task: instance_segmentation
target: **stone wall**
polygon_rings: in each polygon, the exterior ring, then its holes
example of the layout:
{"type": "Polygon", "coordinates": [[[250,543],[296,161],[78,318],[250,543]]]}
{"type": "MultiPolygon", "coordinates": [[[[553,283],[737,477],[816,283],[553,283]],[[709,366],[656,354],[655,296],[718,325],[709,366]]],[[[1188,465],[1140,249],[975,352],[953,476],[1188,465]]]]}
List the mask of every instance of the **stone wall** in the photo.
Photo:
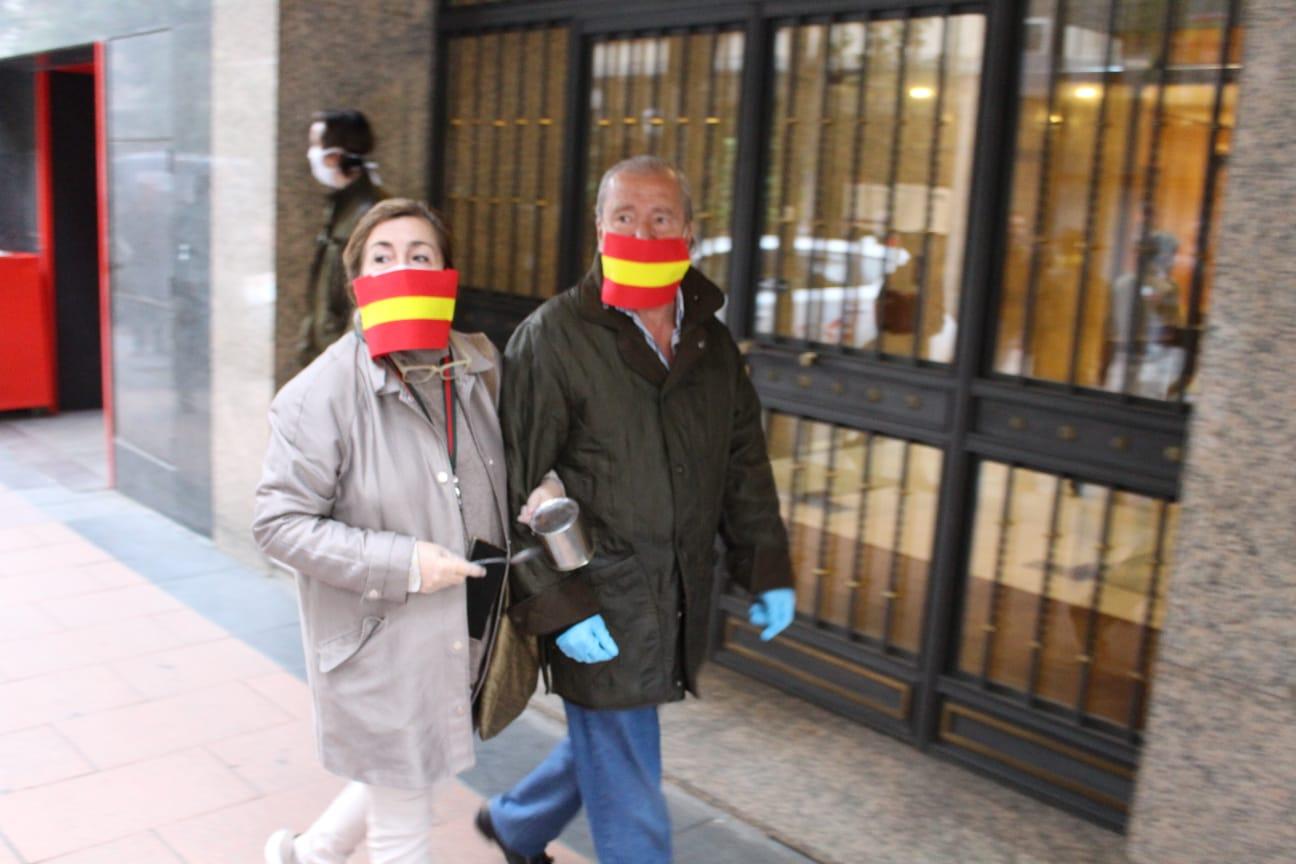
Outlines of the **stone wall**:
{"type": "Polygon", "coordinates": [[[1296,41],[1296,21],[1286,0],[1251,0],[1246,7],[1244,62],[1237,129],[1232,142],[1214,293],[1201,373],[1201,396],[1192,425],[1179,544],[1131,830],[1130,855],[1140,862],[1290,862],[1296,845],[1296,504],[1296,467],[1291,454],[1296,436],[1296,392],[1291,383],[1296,360],[1296,226],[1292,205],[1296,192],[1291,143],[1296,136],[1296,76],[1289,49],[1296,41]]]}
{"type": "Polygon", "coordinates": [[[321,226],[326,190],[312,179],[305,156],[310,116],[314,111],[329,108],[356,108],[367,114],[376,134],[375,154],[384,186],[391,194],[422,198],[426,193],[435,3],[424,0],[385,0],[363,3],[330,0],[280,0],[277,197],[275,381],[279,386],[297,371],[293,347],[306,307],[306,290],[315,237],[321,226]]]}

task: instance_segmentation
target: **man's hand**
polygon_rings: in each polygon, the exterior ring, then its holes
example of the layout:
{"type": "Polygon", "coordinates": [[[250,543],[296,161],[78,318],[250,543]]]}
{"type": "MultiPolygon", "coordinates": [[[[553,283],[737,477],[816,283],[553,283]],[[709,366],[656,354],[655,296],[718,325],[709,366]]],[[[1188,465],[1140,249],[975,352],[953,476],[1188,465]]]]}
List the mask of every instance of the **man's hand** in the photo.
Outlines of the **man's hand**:
{"type": "Polygon", "coordinates": [[[556,643],[560,650],[570,658],[582,663],[596,663],[608,661],[618,656],[619,650],[601,615],[597,614],[571,627],[558,636],[556,643]]]}
{"type": "Polygon", "coordinates": [[[555,473],[551,471],[530,494],[526,502],[521,509],[517,517],[518,522],[529,526],[535,511],[543,502],[565,495],[565,490],[561,481],[555,473]]]}
{"type": "Polygon", "coordinates": [[[771,640],[789,626],[795,616],[795,591],[789,587],[762,592],[751,606],[749,612],[749,620],[752,625],[764,628],[760,636],[763,642],[771,640]]]}
{"type": "Polygon", "coordinates": [[[430,593],[462,583],[467,578],[483,577],[486,572],[482,566],[473,563],[437,544],[429,542],[417,542],[417,553],[421,582],[419,593],[430,593]]]}

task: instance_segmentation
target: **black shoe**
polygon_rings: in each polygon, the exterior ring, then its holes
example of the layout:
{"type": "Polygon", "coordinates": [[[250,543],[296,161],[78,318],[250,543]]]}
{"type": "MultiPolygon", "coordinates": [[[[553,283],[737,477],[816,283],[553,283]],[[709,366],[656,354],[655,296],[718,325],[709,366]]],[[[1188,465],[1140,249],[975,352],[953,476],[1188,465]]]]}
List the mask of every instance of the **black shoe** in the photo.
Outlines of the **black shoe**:
{"type": "Polygon", "coordinates": [[[476,829],[484,838],[493,843],[502,851],[507,864],[554,864],[554,859],[543,852],[538,855],[529,857],[516,852],[508,848],[497,836],[490,816],[489,805],[484,803],[477,812],[474,822],[476,829]]]}

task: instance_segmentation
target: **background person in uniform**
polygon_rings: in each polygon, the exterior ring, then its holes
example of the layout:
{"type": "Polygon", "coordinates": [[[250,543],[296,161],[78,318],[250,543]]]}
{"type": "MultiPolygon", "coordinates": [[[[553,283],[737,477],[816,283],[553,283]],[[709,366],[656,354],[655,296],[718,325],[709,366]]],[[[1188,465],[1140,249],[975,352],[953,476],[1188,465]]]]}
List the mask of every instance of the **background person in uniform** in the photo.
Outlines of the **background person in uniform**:
{"type": "Polygon", "coordinates": [[[474,764],[470,698],[494,633],[473,641],[468,634],[465,579],[484,575],[483,568],[464,559],[471,536],[504,546],[508,522],[503,451],[496,413],[499,354],[484,335],[450,331],[453,307],[407,312],[443,284],[414,271],[440,271],[450,264],[449,236],[440,218],[415,201],[392,199],[376,205],[361,219],[343,257],[349,275],[369,277],[365,289],[388,300],[364,301],[353,326],[275,396],[270,413],[271,439],[257,493],[253,532],[264,553],[296,570],[306,663],[323,768],[352,781],[308,830],[296,837],[286,828],[271,836],[264,851],[267,864],[341,864],[366,839],[372,864],[427,864],[437,785],[474,764]],[[383,302],[411,300],[404,316],[392,321],[391,304],[371,315],[383,302]],[[429,338],[418,334],[431,318],[443,326],[429,338]],[[401,290],[412,284],[427,290],[419,294],[401,290]]]}
{"type": "Polygon", "coordinates": [[[596,554],[590,564],[568,575],[539,566],[514,570],[512,621],[538,636],[553,689],[564,698],[569,735],[529,777],[479,810],[476,826],[514,862],[546,862],[545,847],[584,806],[601,864],[662,864],[671,860],[671,833],[664,797],[657,706],[694,692],[708,643],[718,531],[728,547],[728,572],[755,596],[750,618],[769,640],[792,621],[795,603],[787,539],[761,424],[761,408],[741,355],[726,327],[715,316],[724,299],[720,290],[689,264],[692,207],[683,176],[663,159],[641,156],[621,162],[604,174],[597,197],[596,224],[601,256],[583,282],[547,302],[522,323],[507,345],[501,419],[508,454],[511,503],[524,523],[544,500],[564,492],[580,504],[596,554]]]}
{"type": "Polygon", "coordinates": [[[325,207],[323,225],[316,237],[315,250],[308,283],[308,313],[302,323],[298,341],[298,361],[302,367],[307,365],[347,329],[351,310],[347,276],[342,261],[342,253],[359,218],[377,202],[387,197],[372,172],[375,166],[365,160],[374,148],[374,138],[368,121],[360,111],[347,109],[315,112],[310,126],[307,157],[313,177],[329,190],[325,207]]]}

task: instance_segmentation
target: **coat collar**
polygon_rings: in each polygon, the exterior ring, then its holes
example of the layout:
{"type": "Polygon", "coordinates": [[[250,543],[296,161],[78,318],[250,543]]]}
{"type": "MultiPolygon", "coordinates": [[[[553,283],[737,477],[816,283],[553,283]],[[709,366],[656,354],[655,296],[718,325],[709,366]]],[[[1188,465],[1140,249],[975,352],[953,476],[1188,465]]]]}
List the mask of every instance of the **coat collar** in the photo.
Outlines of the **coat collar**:
{"type": "MultiPolygon", "coordinates": [[[[450,337],[450,348],[455,357],[469,360],[468,376],[460,380],[458,386],[462,395],[467,396],[478,376],[495,368],[495,362],[474,345],[472,341],[459,331],[451,330],[450,337]]],[[[353,321],[353,331],[356,337],[361,360],[367,367],[370,384],[379,396],[402,392],[402,382],[387,362],[375,361],[369,356],[358,321],[358,311],[353,321]]]]}
{"type": "Polygon", "coordinates": [[[575,288],[580,316],[593,323],[615,331],[619,353],[627,366],[650,382],[659,386],[671,384],[681,379],[700,357],[706,348],[706,335],[697,331],[723,306],[724,296],[720,289],[693,267],[689,268],[680,286],[684,304],[684,314],[680,329],[680,341],[670,370],[665,369],[632,319],[617,310],[606,308],[602,302],[601,290],[602,282],[601,265],[597,257],[589,272],[575,288]]]}

